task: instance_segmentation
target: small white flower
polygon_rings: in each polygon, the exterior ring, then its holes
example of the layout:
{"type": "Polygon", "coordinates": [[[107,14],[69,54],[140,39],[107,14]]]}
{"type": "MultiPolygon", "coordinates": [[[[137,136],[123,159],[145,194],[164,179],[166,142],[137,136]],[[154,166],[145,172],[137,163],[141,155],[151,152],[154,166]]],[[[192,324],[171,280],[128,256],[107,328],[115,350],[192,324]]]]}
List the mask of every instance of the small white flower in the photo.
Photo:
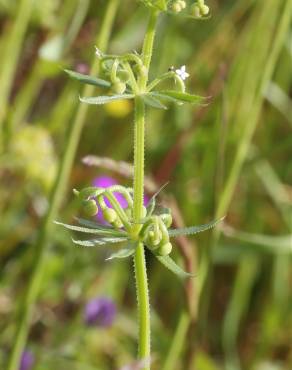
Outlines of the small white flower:
{"type": "Polygon", "coordinates": [[[175,70],[175,73],[183,80],[184,80],[190,76],[189,73],[186,72],[186,66],[184,65],[179,69],[175,70]]]}

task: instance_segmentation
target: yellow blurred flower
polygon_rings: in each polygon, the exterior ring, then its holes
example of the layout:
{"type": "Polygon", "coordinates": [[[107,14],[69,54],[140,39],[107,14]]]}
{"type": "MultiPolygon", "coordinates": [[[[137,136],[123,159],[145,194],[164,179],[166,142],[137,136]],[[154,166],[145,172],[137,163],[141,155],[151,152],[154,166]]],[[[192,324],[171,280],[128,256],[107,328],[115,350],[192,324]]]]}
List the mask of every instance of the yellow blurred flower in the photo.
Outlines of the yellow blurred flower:
{"type": "Polygon", "coordinates": [[[105,109],[108,115],[115,118],[123,118],[128,115],[131,111],[132,109],[132,105],[130,101],[131,100],[116,100],[105,105],[105,109]]]}
{"type": "Polygon", "coordinates": [[[12,140],[11,147],[11,153],[13,157],[15,165],[15,169],[23,173],[27,179],[41,183],[47,191],[52,184],[56,174],[57,166],[56,158],[52,139],[49,133],[45,128],[34,126],[26,126],[15,133],[12,140]]]}

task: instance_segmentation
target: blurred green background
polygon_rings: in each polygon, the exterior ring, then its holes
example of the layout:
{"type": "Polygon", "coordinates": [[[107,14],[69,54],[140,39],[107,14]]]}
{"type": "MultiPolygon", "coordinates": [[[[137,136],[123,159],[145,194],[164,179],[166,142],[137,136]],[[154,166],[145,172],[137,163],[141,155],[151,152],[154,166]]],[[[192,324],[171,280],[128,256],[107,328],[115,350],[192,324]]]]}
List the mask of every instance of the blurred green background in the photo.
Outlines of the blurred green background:
{"type": "MultiPolygon", "coordinates": [[[[191,76],[187,81],[188,91],[210,97],[210,105],[202,107],[172,106],[166,111],[151,109],[147,111],[146,189],[150,195],[161,185],[169,181],[159,201],[172,207],[176,226],[201,224],[223,215],[227,215],[220,228],[188,239],[177,239],[174,255],[177,262],[196,273],[195,279],[182,283],[147,254],[151,302],[153,369],[174,370],[292,370],[292,297],[291,284],[292,220],[292,108],[291,100],[292,62],[291,0],[209,0],[212,17],[204,22],[166,15],[161,16],[157,30],[151,76],[166,72],[170,66],[185,65],[191,76]]],[[[0,137],[0,215],[0,368],[5,370],[32,273],[42,244],[43,273],[36,305],[33,309],[26,349],[34,354],[34,370],[71,369],[118,369],[135,361],[137,332],[135,288],[132,261],[105,262],[106,250],[81,249],[72,245],[70,234],[52,223],[54,219],[70,223],[79,211],[71,189],[90,185],[97,176],[111,176],[124,185],[132,184],[129,172],[119,161],[132,162],[133,119],[131,102],[113,103],[104,107],[87,107],[81,114],[78,97],[83,87],[68,78],[62,69],[67,68],[87,73],[95,59],[95,51],[105,15],[113,17],[108,49],[116,54],[141,49],[147,19],[147,9],[136,1],[126,0],[0,0],[0,137]],[[117,317],[110,328],[88,327],[84,324],[83,311],[87,301],[98,296],[109,296],[117,305],[117,317]],[[82,132],[76,143],[78,151],[71,150],[73,165],[68,171],[69,181],[56,175],[68,146],[73,126],[85,122],[82,132]],[[112,15],[107,8],[111,2],[112,15]]]]}

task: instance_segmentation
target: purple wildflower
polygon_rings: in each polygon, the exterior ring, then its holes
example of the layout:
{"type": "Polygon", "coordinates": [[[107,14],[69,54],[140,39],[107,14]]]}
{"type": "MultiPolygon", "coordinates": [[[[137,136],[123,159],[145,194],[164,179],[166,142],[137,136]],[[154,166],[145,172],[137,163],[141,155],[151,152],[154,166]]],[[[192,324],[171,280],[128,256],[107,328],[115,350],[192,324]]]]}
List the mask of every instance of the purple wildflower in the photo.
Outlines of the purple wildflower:
{"type": "MultiPolygon", "coordinates": [[[[107,188],[113,185],[117,185],[118,183],[114,178],[107,176],[98,176],[100,177],[96,177],[93,181],[93,186],[104,188],[107,188]]],[[[114,194],[117,200],[121,206],[122,208],[126,208],[128,205],[126,199],[119,193],[115,192],[114,194]]],[[[105,223],[102,212],[98,212],[97,217],[97,218],[101,223],[105,223]]],[[[149,203],[149,198],[145,194],[144,200],[144,204],[145,206],[149,203]]],[[[105,197],[105,203],[106,203],[108,207],[112,208],[110,203],[105,197]]]]}
{"type": "Polygon", "coordinates": [[[89,68],[88,64],[84,63],[79,63],[75,66],[77,67],[75,68],[78,73],[84,74],[88,74],[89,72],[89,68]]]}
{"type": "Polygon", "coordinates": [[[32,353],[32,352],[25,350],[22,354],[20,364],[20,366],[19,370],[31,370],[33,366],[34,362],[34,357],[32,353]]]}
{"type": "Polygon", "coordinates": [[[90,326],[108,327],[112,325],[116,315],[116,307],[113,301],[106,297],[99,297],[89,301],[85,306],[84,317],[86,324],[90,326]]]}

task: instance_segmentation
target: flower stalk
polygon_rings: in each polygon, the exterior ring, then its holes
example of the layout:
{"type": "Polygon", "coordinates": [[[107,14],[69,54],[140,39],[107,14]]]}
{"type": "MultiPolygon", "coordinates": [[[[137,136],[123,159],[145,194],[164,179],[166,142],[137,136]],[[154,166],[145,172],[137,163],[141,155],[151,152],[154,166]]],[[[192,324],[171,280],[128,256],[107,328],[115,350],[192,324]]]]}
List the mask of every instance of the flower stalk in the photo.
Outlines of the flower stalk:
{"type": "MultiPolygon", "coordinates": [[[[150,349],[151,345],[150,340],[151,331],[150,324],[150,310],[148,285],[144,246],[142,242],[139,242],[135,252],[134,260],[136,284],[139,322],[139,349],[138,351],[139,359],[146,359],[146,364],[143,370],[150,370],[150,349]]],[[[141,97],[137,96],[135,100],[134,144],[134,195],[133,216],[134,222],[139,222],[142,217],[144,193],[144,179],[145,135],[145,104],[141,97]]],[[[142,56],[145,72],[140,78],[139,85],[140,90],[144,91],[147,85],[150,65],[151,61],[158,12],[151,10],[142,51],[142,56]]],[[[142,226],[138,224],[136,228],[137,235],[142,226]]]]}

